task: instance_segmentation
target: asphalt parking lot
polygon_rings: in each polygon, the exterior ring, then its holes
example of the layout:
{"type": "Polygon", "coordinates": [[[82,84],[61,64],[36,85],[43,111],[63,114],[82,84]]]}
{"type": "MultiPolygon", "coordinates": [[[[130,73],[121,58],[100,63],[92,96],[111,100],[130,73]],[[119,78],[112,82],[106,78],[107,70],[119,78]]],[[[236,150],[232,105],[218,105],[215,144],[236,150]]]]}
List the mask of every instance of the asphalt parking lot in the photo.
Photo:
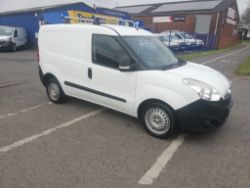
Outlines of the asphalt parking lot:
{"type": "Polygon", "coordinates": [[[125,188],[148,187],[163,188],[168,187],[173,188],[188,187],[201,188],[220,187],[245,188],[250,186],[250,109],[250,77],[237,77],[234,73],[235,67],[245,59],[250,53],[250,46],[245,46],[227,53],[214,55],[209,57],[193,60],[198,63],[203,63],[224,73],[232,82],[232,88],[234,104],[231,114],[225,125],[216,132],[208,134],[180,134],[175,137],[165,140],[159,140],[148,135],[141,124],[135,119],[117,112],[79,100],[71,99],[66,103],[61,105],[51,104],[46,95],[43,87],[38,78],[38,66],[36,60],[36,53],[32,51],[19,51],[15,53],[0,52],[0,188],[78,188],[125,188]],[[155,164],[161,165],[154,173],[155,177],[150,183],[141,180],[155,164]],[[170,155],[168,149],[177,142],[179,144],[170,155]],[[161,161],[163,156],[169,159],[161,161]]]}

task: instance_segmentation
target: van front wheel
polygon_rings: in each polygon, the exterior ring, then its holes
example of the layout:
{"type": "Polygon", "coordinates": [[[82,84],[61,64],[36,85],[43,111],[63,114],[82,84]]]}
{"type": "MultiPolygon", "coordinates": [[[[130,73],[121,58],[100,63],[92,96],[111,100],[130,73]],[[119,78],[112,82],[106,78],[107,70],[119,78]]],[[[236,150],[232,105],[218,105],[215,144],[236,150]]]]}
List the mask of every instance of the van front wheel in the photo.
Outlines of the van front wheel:
{"type": "Polygon", "coordinates": [[[17,47],[14,43],[12,46],[12,50],[11,48],[12,52],[16,52],[17,51],[17,47]]]}
{"type": "Polygon", "coordinates": [[[50,78],[46,83],[46,88],[47,94],[50,100],[54,103],[59,104],[65,102],[65,95],[61,88],[61,87],[58,81],[54,78],[50,78]]]}
{"type": "Polygon", "coordinates": [[[151,135],[158,138],[165,138],[170,137],[173,133],[176,125],[175,120],[175,118],[173,110],[166,105],[159,102],[154,102],[146,105],[145,106],[142,111],[142,116],[144,123],[146,131],[151,135]]]}

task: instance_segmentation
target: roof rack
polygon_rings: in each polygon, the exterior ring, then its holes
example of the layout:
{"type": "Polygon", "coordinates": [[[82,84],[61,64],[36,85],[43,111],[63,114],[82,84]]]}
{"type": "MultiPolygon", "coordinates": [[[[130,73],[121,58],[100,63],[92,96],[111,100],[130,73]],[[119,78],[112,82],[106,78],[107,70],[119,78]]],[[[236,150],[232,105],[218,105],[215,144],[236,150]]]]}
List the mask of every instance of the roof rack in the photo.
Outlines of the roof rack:
{"type": "MultiPolygon", "coordinates": [[[[88,18],[76,17],[64,16],[63,19],[64,17],[64,22],[66,23],[70,23],[71,20],[76,20],[80,23],[87,24],[91,24],[98,25],[105,24],[105,20],[101,18],[98,17],[94,18],[88,18]]],[[[124,25],[132,27],[138,28],[138,24],[132,20],[122,19],[123,18],[119,19],[119,23],[116,25],[124,25]]]]}
{"type": "Polygon", "coordinates": [[[65,21],[66,23],[70,23],[69,20],[76,20],[80,22],[81,23],[90,23],[94,24],[95,23],[95,19],[90,18],[86,18],[76,17],[64,16],[65,21]]]}

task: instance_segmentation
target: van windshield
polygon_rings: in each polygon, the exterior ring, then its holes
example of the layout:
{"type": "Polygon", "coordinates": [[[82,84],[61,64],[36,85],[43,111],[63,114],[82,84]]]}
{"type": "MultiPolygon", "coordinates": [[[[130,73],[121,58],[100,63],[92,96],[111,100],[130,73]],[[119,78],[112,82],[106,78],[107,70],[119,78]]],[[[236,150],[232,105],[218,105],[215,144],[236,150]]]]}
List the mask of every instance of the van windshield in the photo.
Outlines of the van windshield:
{"type": "Polygon", "coordinates": [[[12,35],[14,30],[12,28],[6,27],[0,27],[0,36],[11,36],[12,35]]]}
{"type": "Polygon", "coordinates": [[[140,59],[143,63],[148,69],[159,69],[163,70],[173,68],[183,64],[183,62],[179,61],[169,49],[158,39],[152,36],[124,36],[123,38],[130,47],[140,59]]]}

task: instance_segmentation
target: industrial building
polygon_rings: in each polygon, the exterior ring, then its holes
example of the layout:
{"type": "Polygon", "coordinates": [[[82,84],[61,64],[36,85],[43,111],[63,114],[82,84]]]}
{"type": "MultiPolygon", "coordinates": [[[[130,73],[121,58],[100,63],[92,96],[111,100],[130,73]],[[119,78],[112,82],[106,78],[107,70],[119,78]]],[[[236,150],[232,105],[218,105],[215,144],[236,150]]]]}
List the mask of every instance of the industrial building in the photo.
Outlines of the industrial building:
{"type": "Polygon", "coordinates": [[[103,8],[94,8],[82,2],[70,3],[63,3],[65,4],[59,3],[46,3],[42,1],[36,1],[36,5],[18,8],[13,8],[9,7],[7,10],[3,8],[0,9],[0,25],[13,26],[22,27],[26,28],[28,40],[28,45],[32,47],[36,46],[37,39],[37,35],[39,30],[39,27],[43,24],[73,23],[77,23],[82,22],[87,19],[92,19],[93,17],[97,17],[103,19],[107,23],[118,23],[122,20],[129,20],[130,16],[127,13],[119,11],[103,8]]]}
{"type": "Polygon", "coordinates": [[[183,31],[196,36],[196,38],[202,39],[206,44],[206,46],[211,48],[218,49],[228,47],[238,42],[238,35],[237,30],[239,23],[239,13],[237,4],[237,0],[197,0],[193,1],[189,1],[166,3],[143,5],[128,6],[120,7],[116,7],[115,10],[128,12],[132,17],[132,19],[139,20],[143,21],[146,28],[154,32],[160,32],[168,30],[176,30],[183,31]]]}

